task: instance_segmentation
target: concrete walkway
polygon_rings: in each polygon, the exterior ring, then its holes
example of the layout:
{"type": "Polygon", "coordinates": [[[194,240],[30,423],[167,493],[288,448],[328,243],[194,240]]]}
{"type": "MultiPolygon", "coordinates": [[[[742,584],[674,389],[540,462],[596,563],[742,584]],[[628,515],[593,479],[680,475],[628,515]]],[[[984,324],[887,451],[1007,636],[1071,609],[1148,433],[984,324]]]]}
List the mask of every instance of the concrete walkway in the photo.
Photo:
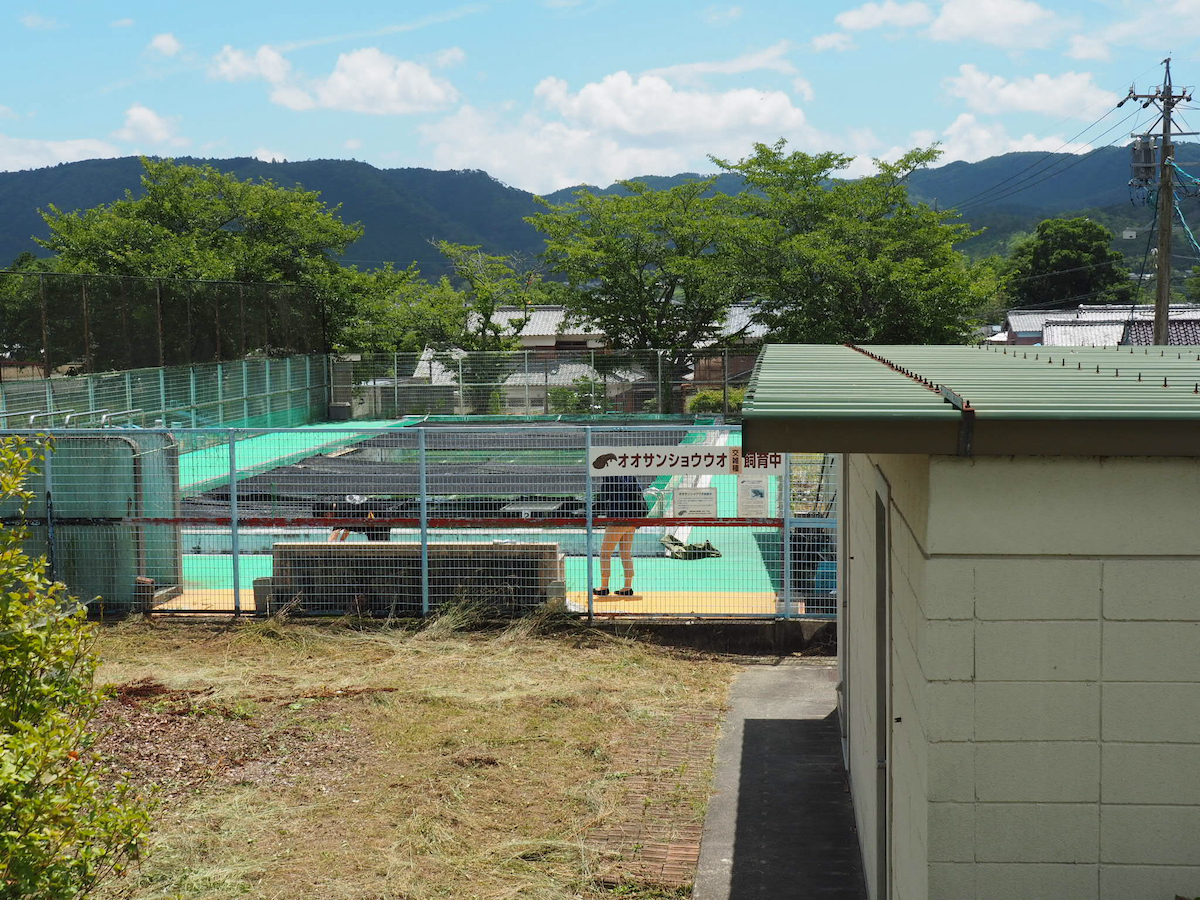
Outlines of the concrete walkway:
{"type": "Polygon", "coordinates": [[[806,900],[866,900],[860,853],[842,765],[835,696],[836,670],[832,666],[794,665],[746,667],[733,684],[730,709],[717,749],[714,794],[707,811],[693,895],[694,900],[760,900],[764,898],[806,900]]]}

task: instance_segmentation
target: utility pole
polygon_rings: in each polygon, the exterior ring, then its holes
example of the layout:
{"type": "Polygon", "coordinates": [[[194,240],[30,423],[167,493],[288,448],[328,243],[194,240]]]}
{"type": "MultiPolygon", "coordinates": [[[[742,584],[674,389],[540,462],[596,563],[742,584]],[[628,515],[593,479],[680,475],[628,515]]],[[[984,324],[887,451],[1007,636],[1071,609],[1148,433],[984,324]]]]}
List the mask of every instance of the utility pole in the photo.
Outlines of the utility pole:
{"type": "Polygon", "coordinates": [[[1157,101],[1161,106],[1162,135],[1160,148],[1157,223],[1157,260],[1156,293],[1153,339],[1154,345],[1166,345],[1168,341],[1168,330],[1170,298],[1172,220],[1174,211],[1173,174],[1172,112],[1176,103],[1192,99],[1187,89],[1174,93],[1170,71],[1171,58],[1163,60],[1165,71],[1163,83],[1153,94],[1137,94],[1132,86],[1128,95],[1118,106],[1129,100],[1142,100],[1144,109],[1157,101]]]}

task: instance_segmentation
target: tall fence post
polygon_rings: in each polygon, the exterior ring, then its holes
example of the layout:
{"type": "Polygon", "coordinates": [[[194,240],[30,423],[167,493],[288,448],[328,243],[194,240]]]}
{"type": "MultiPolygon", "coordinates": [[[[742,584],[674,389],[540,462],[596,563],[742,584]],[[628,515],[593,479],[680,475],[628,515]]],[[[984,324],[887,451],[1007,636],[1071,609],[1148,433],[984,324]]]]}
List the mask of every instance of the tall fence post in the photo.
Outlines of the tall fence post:
{"type": "Polygon", "coordinates": [[[217,415],[218,425],[224,424],[224,398],[223,375],[223,364],[217,361],[215,369],[217,405],[218,403],[217,415]]]}
{"type": "Polygon", "coordinates": [[[45,436],[43,442],[43,466],[45,493],[45,509],[47,528],[47,563],[50,579],[57,580],[57,565],[56,542],[54,527],[54,514],[52,494],[53,454],[49,436],[45,436]]]}
{"type": "Polygon", "coordinates": [[[241,363],[242,367],[242,397],[243,415],[242,426],[249,426],[249,393],[248,362],[244,358],[241,363]]]}
{"type": "Polygon", "coordinates": [[[126,401],[125,406],[126,409],[134,409],[131,376],[130,372],[126,371],[124,374],[124,381],[125,397],[126,401]]]}
{"type": "Polygon", "coordinates": [[[167,417],[167,402],[165,386],[165,367],[160,365],[158,369],[158,380],[160,399],[160,407],[161,419],[163,427],[170,427],[167,417]]]}
{"type": "Polygon", "coordinates": [[[790,619],[792,614],[793,594],[792,508],[792,492],[791,453],[785,453],[780,498],[783,507],[782,511],[781,556],[783,568],[781,581],[784,598],[783,619],[790,619]]]}
{"type": "Polygon", "coordinates": [[[52,371],[52,365],[49,340],[48,317],[48,312],[45,285],[45,275],[39,275],[38,277],[42,332],[43,354],[43,373],[45,379],[50,379],[52,371]]]}
{"type": "Polygon", "coordinates": [[[239,545],[238,508],[237,497],[238,492],[237,477],[236,450],[236,432],[230,428],[228,435],[229,488],[231,531],[231,553],[234,611],[235,616],[241,616],[239,545]]]}
{"type": "Polygon", "coordinates": [[[586,575],[587,611],[589,624],[594,620],[593,567],[594,503],[593,494],[593,481],[590,461],[592,445],[592,426],[585,426],[585,456],[584,460],[585,478],[586,534],[586,575]]]}
{"type": "Polygon", "coordinates": [[[722,405],[723,415],[727,416],[730,414],[729,401],[729,359],[728,348],[724,348],[722,362],[722,405]]]}
{"type": "Polygon", "coordinates": [[[530,400],[530,380],[529,357],[529,350],[524,350],[524,368],[525,376],[524,380],[525,390],[525,415],[532,415],[530,400]]]}
{"type": "Polygon", "coordinates": [[[191,426],[195,429],[198,425],[196,407],[197,403],[196,374],[194,365],[189,365],[189,399],[191,426]]]}
{"type": "Polygon", "coordinates": [[[286,405],[285,418],[285,422],[288,427],[294,425],[292,414],[293,404],[293,399],[292,395],[293,389],[292,360],[292,356],[288,355],[285,359],[285,387],[284,400],[286,405]]]}
{"type": "Polygon", "coordinates": [[[662,350],[657,350],[657,382],[658,404],[658,411],[661,416],[665,411],[664,404],[664,391],[662,365],[662,350]]]}
{"type": "Polygon", "coordinates": [[[392,357],[392,368],[393,396],[393,406],[392,415],[395,419],[400,417],[399,407],[398,386],[399,375],[398,358],[398,353],[393,350],[392,357]]]}
{"type": "Polygon", "coordinates": [[[457,412],[460,416],[466,414],[465,392],[462,357],[458,358],[459,407],[457,412]]]}
{"type": "Polygon", "coordinates": [[[84,336],[84,372],[90,375],[93,370],[91,348],[90,315],[87,292],[87,278],[80,277],[82,315],[84,336]]]}
{"type": "Polygon", "coordinates": [[[428,616],[430,609],[428,518],[427,446],[426,441],[426,431],[423,425],[417,428],[419,476],[420,553],[422,614],[428,616]]]}
{"type": "Polygon", "coordinates": [[[155,305],[158,357],[158,363],[160,367],[166,366],[165,353],[165,345],[162,314],[162,283],[161,279],[155,279],[155,305]]]}
{"type": "Polygon", "coordinates": [[[264,358],[264,378],[266,409],[266,423],[268,427],[274,426],[273,407],[273,402],[271,382],[271,372],[270,357],[264,358]]]}

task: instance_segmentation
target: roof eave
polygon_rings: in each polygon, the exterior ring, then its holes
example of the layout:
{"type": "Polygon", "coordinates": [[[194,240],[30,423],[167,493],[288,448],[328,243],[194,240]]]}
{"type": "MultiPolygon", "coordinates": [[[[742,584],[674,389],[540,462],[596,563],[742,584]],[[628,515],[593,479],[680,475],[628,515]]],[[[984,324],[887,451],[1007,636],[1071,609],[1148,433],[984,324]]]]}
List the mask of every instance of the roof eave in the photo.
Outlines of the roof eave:
{"type": "MultiPolygon", "coordinates": [[[[978,417],[973,424],[970,443],[972,456],[1153,456],[1196,457],[1200,451],[1200,419],[989,419],[978,417]]],[[[865,417],[856,419],[776,416],[746,412],[743,419],[743,439],[746,450],[757,452],[828,452],[898,454],[955,455],[958,451],[961,422],[949,419],[941,421],[900,420],[880,417],[865,417]]]]}

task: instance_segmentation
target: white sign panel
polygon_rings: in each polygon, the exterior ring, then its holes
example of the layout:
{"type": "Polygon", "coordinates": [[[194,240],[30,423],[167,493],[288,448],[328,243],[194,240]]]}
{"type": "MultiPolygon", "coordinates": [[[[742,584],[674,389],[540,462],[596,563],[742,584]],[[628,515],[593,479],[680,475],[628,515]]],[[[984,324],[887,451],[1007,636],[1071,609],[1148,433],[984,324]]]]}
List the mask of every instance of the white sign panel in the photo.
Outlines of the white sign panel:
{"type": "Polygon", "coordinates": [[[731,448],[707,445],[687,445],[667,446],[659,445],[643,447],[592,448],[589,455],[589,465],[594,476],[605,475],[671,474],[680,473],[711,474],[728,474],[731,470],[731,448]]]}
{"type": "Polygon", "coordinates": [[[748,474],[739,474],[737,485],[738,515],[742,517],[762,518],[768,516],[768,484],[769,480],[766,475],[748,474]]]}
{"type": "Polygon", "coordinates": [[[717,518],[717,492],[715,488],[678,488],[674,490],[673,507],[673,512],[676,517],[694,517],[717,518]]]}
{"type": "Polygon", "coordinates": [[[594,447],[590,450],[588,462],[593,475],[686,474],[717,475],[747,473],[767,475],[783,474],[783,453],[744,453],[741,447],[709,445],[658,446],[594,447]]]}

